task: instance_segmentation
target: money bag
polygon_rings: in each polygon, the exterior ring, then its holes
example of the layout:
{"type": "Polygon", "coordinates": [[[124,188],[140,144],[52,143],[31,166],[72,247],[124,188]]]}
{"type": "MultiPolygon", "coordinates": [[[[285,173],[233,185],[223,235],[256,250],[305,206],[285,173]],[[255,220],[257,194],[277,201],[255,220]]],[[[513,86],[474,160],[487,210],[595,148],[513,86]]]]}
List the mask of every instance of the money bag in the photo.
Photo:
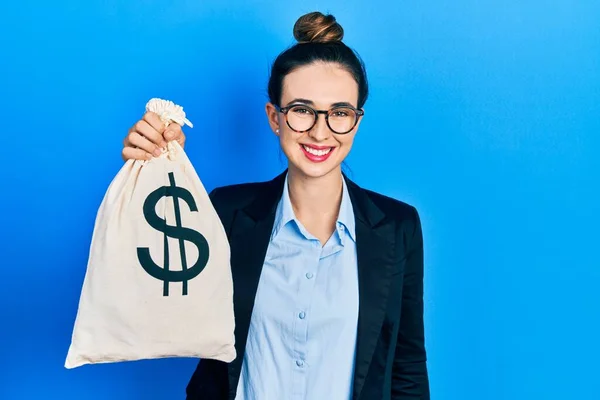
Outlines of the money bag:
{"type": "MultiPolygon", "coordinates": [[[[190,357],[230,362],[236,357],[234,333],[233,288],[230,265],[230,248],[223,226],[200,179],[180,144],[173,141],[168,143],[161,156],[148,160],[128,160],[109,185],[96,216],[87,265],[65,366],[69,369],[90,364],[174,357],[190,357]]],[[[166,125],[174,123],[191,125],[181,107],[163,99],[150,99],[145,110],[157,113],[166,125]]]]}

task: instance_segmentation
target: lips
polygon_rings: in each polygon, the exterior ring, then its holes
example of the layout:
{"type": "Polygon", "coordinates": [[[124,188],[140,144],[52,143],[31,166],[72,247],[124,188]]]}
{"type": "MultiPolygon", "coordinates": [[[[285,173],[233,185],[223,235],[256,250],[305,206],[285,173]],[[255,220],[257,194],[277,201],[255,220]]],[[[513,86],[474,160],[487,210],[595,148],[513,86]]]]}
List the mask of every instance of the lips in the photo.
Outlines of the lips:
{"type": "Polygon", "coordinates": [[[315,162],[323,162],[329,158],[331,154],[335,151],[335,148],[330,146],[321,146],[307,145],[301,144],[300,147],[304,154],[310,161],[315,162]]]}

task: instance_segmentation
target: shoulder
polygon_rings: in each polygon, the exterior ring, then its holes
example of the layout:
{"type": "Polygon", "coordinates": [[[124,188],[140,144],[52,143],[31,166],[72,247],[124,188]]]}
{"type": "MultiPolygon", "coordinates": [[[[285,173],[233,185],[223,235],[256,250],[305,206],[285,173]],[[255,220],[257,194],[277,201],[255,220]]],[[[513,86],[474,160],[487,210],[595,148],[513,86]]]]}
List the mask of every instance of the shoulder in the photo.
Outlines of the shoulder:
{"type": "Polygon", "coordinates": [[[266,188],[270,181],[266,181],[262,182],[255,182],[231,184],[214,188],[209,194],[210,199],[213,205],[218,212],[223,211],[238,209],[243,208],[255,200],[257,195],[261,193],[266,188]]]}
{"type": "Polygon", "coordinates": [[[249,183],[241,183],[222,186],[215,188],[208,194],[213,207],[222,223],[228,235],[237,211],[244,208],[250,204],[256,199],[258,194],[262,192],[266,186],[268,182],[253,182],[249,183]]]}
{"type": "Polygon", "coordinates": [[[384,213],[387,219],[391,219],[400,224],[414,224],[419,222],[419,213],[416,207],[406,202],[363,187],[354,184],[358,190],[362,191],[371,202],[380,210],[384,213]]]}
{"type": "Polygon", "coordinates": [[[422,230],[419,212],[415,206],[408,203],[377,192],[364,188],[358,187],[367,197],[385,216],[385,220],[391,220],[396,224],[396,233],[406,241],[411,241],[420,240],[422,236],[422,230]]]}
{"type": "Polygon", "coordinates": [[[408,218],[415,218],[418,214],[416,207],[403,201],[390,197],[374,191],[362,188],[364,192],[375,205],[389,218],[397,220],[405,220],[408,218]]]}

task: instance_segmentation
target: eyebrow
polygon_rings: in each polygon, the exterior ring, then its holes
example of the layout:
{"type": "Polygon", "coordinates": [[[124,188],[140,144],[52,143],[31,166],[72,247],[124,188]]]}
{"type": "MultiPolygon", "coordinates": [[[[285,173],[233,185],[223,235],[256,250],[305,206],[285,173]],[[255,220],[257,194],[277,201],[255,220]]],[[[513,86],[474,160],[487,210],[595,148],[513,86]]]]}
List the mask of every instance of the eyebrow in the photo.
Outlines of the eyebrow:
{"type": "MultiPolygon", "coordinates": [[[[315,104],[312,100],[300,98],[296,98],[286,104],[286,107],[291,105],[294,104],[301,103],[306,104],[311,106],[315,106],[315,104]]],[[[338,102],[331,104],[330,108],[331,107],[342,107],[347,106],[354,107],[351,103],[347,102],[338,102]]]]}

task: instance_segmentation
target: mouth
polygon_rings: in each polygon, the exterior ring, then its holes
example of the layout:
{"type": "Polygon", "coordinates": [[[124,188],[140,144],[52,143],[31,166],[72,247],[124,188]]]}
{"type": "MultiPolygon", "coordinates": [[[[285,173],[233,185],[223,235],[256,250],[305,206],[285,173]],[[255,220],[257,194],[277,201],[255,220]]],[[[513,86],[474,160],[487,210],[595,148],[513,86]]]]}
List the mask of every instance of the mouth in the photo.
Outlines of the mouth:
{"type": "Polygon", "coordinates": [[[335,147],[325,146],[311,146],[300,144],[300,147],[304,154],[310,161],[315,162],[322,162],[328,159],[335,149],[335,147]]]}

